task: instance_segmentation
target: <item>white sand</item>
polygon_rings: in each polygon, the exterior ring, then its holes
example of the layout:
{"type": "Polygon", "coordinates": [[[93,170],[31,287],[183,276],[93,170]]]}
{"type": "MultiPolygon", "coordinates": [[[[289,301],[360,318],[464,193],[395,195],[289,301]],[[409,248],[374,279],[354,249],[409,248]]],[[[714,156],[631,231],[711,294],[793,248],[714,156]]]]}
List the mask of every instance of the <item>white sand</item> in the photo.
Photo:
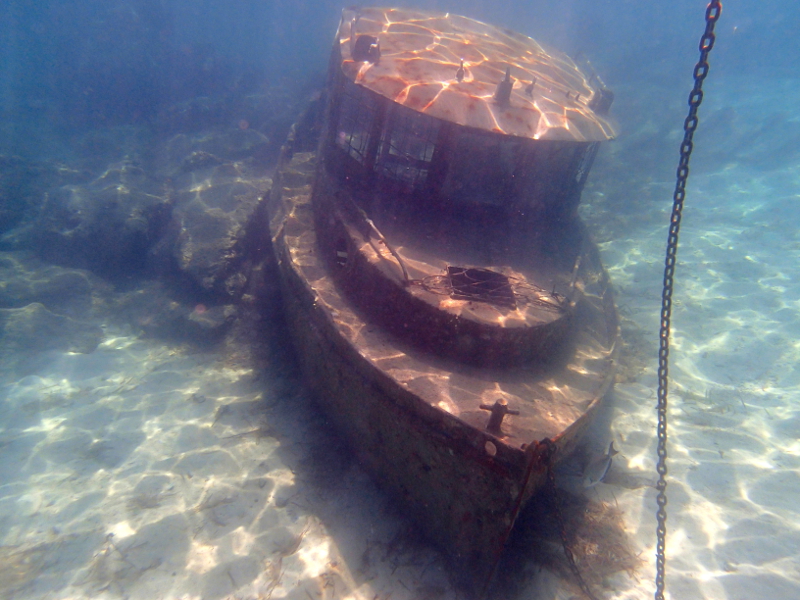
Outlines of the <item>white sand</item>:
{"type": "MultiPolygon", "coordinates": [[[[797,276],[800,253],[796,206],[800,169],[760,174],[733,164],[719,172],[692,177],[681,234],[673,319],[670,376],[667,582],[672,598],[691,599],[800,598],[800,324],[800,281],[797,276]]],[[[617,384],[607,418],[619,455],[614,470],[654,470],[657,333],[666,228],[633,223],[620,228],[621,238],[603,245],[604,256],[617,290],[626,330],[649,334],[643,342],[632,335],[636,352],[643,353],[646,363],[638,382],[617,384]]],[[[597,499],[618,503],[647,565],[638,572],[639,583],[619,582],[620,598],[652,598],[654,566],[655,489],[627,490],[600,484],[597,499]]],[[[673,183],[663,181],[662,196],[670,198],[673,183]]],[[[661,223],[667,222],[669,206],[662,205],[661,223]]],[[[655,207],[650,202],[641,207],[651,213],[655,207]]]]}
{"type": "Polygon", "coordinates": [[[417,598],[419,588],[446,589],[447,583],[434,553],[414,543],[366,478],[326,436],[304,397],[282,398],[283,407],[276,416],[270,385],[256,379],[252,371],[233,365],[212,354],[191,354],[156,343],[111,335],[94,354],[53,356],[53,362],[38,374],[4,387],[0,416],[3,428],[0,440],[0,598],[225,598],[308,597],[371,597],[392,589],[394,598],[417,598]]]}

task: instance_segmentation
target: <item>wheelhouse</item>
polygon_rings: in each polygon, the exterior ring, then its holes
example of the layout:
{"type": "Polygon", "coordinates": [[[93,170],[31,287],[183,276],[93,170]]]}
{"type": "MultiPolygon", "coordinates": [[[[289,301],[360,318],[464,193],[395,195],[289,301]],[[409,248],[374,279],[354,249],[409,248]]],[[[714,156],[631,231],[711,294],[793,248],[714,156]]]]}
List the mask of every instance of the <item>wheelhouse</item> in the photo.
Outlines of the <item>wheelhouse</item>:
{"type": "Polygon", "coordinates": [[[330,123],[323,151],[343,183],[352,187],[363,207],[381,220],[383,215],[428,214],[438,218],[443,212],[514,221],[518,225],[573,216],[600,142],[614,136],[614,126],[606,119],[613,96],[595,75],[585,76],[571,59],[518,34],[500,30],[463,17],[434,15],[394,9],[345,10],[330,62],[330,123]]]}

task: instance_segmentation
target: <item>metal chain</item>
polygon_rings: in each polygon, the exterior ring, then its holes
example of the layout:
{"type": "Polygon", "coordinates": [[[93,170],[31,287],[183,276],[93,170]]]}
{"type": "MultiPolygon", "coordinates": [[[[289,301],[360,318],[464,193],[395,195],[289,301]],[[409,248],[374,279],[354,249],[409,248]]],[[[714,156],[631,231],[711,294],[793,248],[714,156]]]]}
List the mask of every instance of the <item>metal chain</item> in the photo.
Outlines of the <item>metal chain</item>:
{"type": "Polygon", "coordinates": [[[684,138],[680,148],[680,155],[666,250],[659,337],[660,341],[658,376],[658,423],[657,430],[658,440],[657,453],[658,457],[657,470],[659,477],[657,484],[657,526],[655,600],[664,600],[665,580],[666,513],[667,437],[667,405],[669,340],[673,285],[681,217],[689,171],[689,162],[693,146],[692,139],[698,124],[697,112],[703,98],[702,85],[709,71],[708,56],[715,42],[714,27],[721,14],[721,1],[713,0],[708,4],[705,15],[706,27],[699,44],[700,58],[693,72],[694,86],[689,96],[689,111],[684,123],[684,138]]]}
{"type": "Polygon", "coordinates": [[[553,460],[556,450],[555,444],[550,439],[546,438],[539,443],[546,446],[541,456],[545,463],[547,470],[547,490],[557,522],[564,552],[570,567],[579,586],[586,596],[591,600],[597,600],[597,599],[582,576],[576,562],[568,540],[561,502],[557,491],[553,466],[553,460]]]}

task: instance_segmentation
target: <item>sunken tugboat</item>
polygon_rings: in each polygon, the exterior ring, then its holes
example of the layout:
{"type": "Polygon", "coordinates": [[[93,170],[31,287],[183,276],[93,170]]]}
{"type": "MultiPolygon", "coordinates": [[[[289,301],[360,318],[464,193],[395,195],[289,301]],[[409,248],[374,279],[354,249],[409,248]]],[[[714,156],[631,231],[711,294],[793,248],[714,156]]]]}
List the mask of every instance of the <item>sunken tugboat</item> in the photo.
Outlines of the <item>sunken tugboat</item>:
{"type": "Polygon", "coordinates": [[[271,234],[280,271],[288,321],[305,375],[331,421],[346,435],[362,464],[390,491],[452,562],[454,577],[477,595],[486,588],[521,506],[546,483],[547,462],[570,453],[612,381],[619,328],[607,275],[576,211],[598,144],[615,134],[607,115],[613,96],[596,76],[585,75],[567,55],[546,49],[530,38],[463,17],[400,9],[345,9],[332,51],[317,152],[300,152],[299,126],[285,145],[269,204],[271,234]]]}

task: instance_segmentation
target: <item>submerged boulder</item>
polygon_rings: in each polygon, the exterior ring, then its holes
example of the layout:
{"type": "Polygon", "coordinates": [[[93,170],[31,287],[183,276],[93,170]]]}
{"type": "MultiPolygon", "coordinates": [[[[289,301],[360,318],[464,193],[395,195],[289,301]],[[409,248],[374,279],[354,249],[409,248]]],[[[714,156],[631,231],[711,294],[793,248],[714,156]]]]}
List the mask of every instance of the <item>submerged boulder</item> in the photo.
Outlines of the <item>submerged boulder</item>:
{"type": "Polygon", "coordinates": [[[165,144],[161,153],[161,174],[170,180],[173,186],[175,202],[172,213],[173,227],[171,231],[173,238],[160,250],[169,249],[177,267],[205,292],[234,299],[241,296],[248,280],[246,259],[253,235],[259,235],[257,224],[260,206],[272,183],[260,155],[269,147],[269,139],[252,130],[228,130],[193,136],[178,134],[165,144]]]}
{"type": "Polygon", "coordinates": [[[0,237],[0,247],[12,248],[18,245],[14,234],[14,230],[25,226],[35,220],[41,212],[49,189],[63,185],[84,183],[90,179],[90,175],[84,171],[53,162],[38,162],[14,156],[0,156],[0,237]]]}
{"type": "Polygon", "coordinates": [[[185,184],[176,192],[177,200],[173,215],[180,229],[174,251],[179,268],[207,290],[237,297],[241,294],[248,276],[241,272],[248,230],[261,201],[271,184],[271,179],[243,179],[233,165],[227,164],[203,171],[204,184],[185,184]]]}
{"type": "Polygon", "coordinates": [[[131,325],[137,333],[148,337],[162,339],[178,343],[188,342],[202,346],[212,344],[222,339],[237,316],[237,308],[231,304],[219,305],[191,302],[186,298],[175,294],[175,290],[161,281],[155,280],[144,283],[140,288],[117,295],[114,299],[112,308],[113,318],[121,324],[131,325]]]}
{"type": "Polygon", "coordinates": [[[0,252],[0,373],[10,369],[27,368],[46,358],[48,351],[92,353],[103,338],[103,330],[97,324],[98,318],[108,310],[108,301],[112,294],[111,286],[86,271],[46,264],[28,252],[0,252]]]}
{"type": "Polygon", "coordinates": [[[169,177],[228,162],[242,161],[241,167],[254,168],[253,159],[257,160],[272,149],[270,139],[254,129],[227,128],[219,131],[209,131],[190,135],[182,133],[175,135],[166,142],[158,153],[158,175],[169,177]]]}
{"type": "Polygon", "coordinates": [[[99,326],[90,322],[55,313],[49,310],[42,303],[32,303],[22,308],[0,309],[0,337],[3,343],[0,352],[0,359],[5,359],[42,352],[48,350],[57,350],[84,353],[93,352],[102,340],[103,332],[99,326]]]}
{"type": "Polygon", "coordinates": [[[29,252],[0,252],[0,308],[8,309],[25,307],[33,303],[38,303],[55,313],[75,318],[88,318],[97,313],[98,309],[103,307],[110,292],[110,286],[87,271],[63,267],[44,263],[29,252]]]}
{"type": "Polygon", "coordinates": [[[59,264],[88,269],[112,280],[118,280],[141,274],[146,270],[149,249],[162,235],[169,221],[171,198],[168,188],[151,177],[140,167],[130,162],[125,161],[110,166],[103,174],[87,185],[67,185],[51,190],[48,194],[37,222],[25,235],[43,259],[59,264]]]}

